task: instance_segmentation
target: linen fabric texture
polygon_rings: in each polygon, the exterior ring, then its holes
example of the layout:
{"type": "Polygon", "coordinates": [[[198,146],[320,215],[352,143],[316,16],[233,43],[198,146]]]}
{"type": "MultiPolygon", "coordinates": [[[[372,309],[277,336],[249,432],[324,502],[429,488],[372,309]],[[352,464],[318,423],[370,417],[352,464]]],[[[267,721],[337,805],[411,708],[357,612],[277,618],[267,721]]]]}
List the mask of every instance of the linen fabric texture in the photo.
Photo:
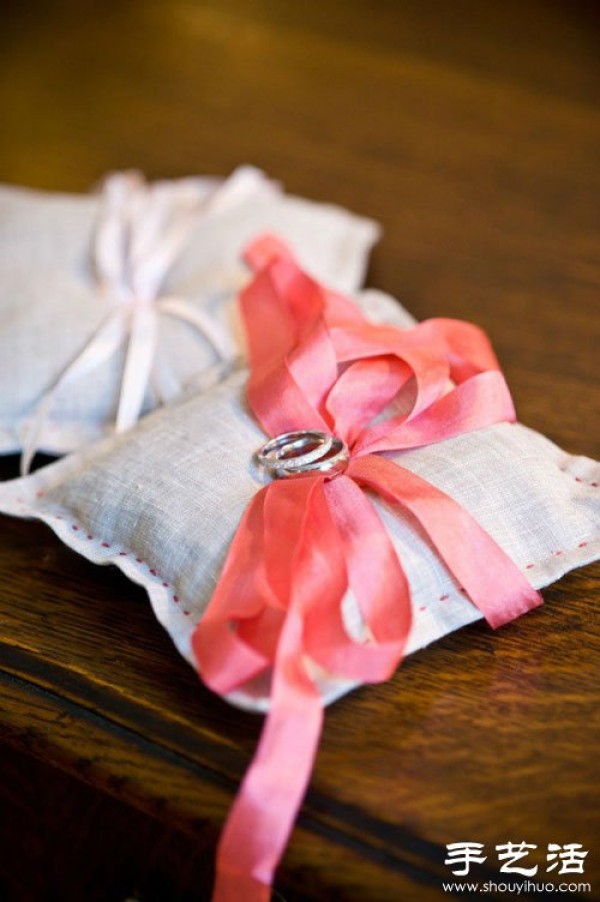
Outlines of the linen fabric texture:
{"type": "MultiPolygon", "coordinates": [[[[267,438],[248,409],[245,396],[247,370],[239,369],[213,389],[152,413],[125,435],[110,438],[47,467],[29,477],[0,485],[0,509],[6,513],[44,520],[66,544],[97,564],[113,563],[148,592],[155,613],[184,657],[195,666],[191,636],[212,596],[228,550],[246,507],[265,482],[253,455],[267,438]]],[[[534,588],[543,588],[569,570],[597,559],[600,554],[600,465],[588,458],[570,455],[539,434],[518,423],[502,423],[420,448],[387,455],[453,498],[470,513],[512,559],[534,588]]],[[[481,614],[463,594],[423,532],[411,518],[372,496],[407,576],[411,591],[412,625],[405,654],[412,653],[456,629],[480,618],[481,614]]],[[[364,311],[406,327],[412,320],[405,310],[378,292],[366,292],[360,301],[364,311]]],[[[229,694],[229,701],[254,710],[268,710],[268,692],[259,683],[229,694]]],[[[352,688],[352,683],[319,670],[317,680],[325,704],[352,688]]],[[[343,603],[346,626],[351,635],[360,631],[360,615],[349,592],[343,603]]]]}
{"type": "MultiPolygon", "coordinates": [[[[241,257],[241,249],[258,232],[275,231],[288,242],[311,274],[343,292],[354,292],[362,282],[370,250],[379,233],[375,223],[337,207],[286,195],[280,186],[252,167],[241,167],[225,180],[198,177],[147,184],[138,173],[112,175],[98,193],[87,195],[58,194],[0,185],[0,454],[21,451],[39,405],[101,328],[107,316],[128,303],[147,302],[177,301],[158,315],[156,344],[147,391],[143,385],[140,412],[216,382],[243,360],[244,349],[235,300],[250,274],[241,257]],[[195,313],[203,319],[204,331],[191,321],[195,313]],[[121,228],[121,245],[115,237],[115,228],[121,228]]],[[[111,351],[114,333],[97,341],[91,364],[59,385],[40,426],[37,448],[52,454],[63,454],[113,431],[127,354],[127,330],[122,328],[121,342],[111,351]]]]}

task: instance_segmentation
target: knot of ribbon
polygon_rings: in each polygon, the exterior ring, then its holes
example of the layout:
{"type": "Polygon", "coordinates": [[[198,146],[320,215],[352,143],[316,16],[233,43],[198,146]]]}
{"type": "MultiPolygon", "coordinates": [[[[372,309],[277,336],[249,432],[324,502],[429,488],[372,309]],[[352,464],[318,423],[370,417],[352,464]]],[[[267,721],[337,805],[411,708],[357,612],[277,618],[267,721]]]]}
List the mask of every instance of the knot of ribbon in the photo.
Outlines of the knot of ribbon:
{"type": "Polygon", "coordinates": [[[237,353],[228,335],[196,304],[185,298],[163,293],[164,284],[173,265],[200,218],[219,213],[247,198],[266,182],[261,173],[251,167],[241,167],[220,184],[198,178],[148,184],[137,172],[116,173],[105,180],[91,249],[92,265],[100,300],[107,302],[108,311],[99,326],[40,399],[26,428],[20,470],[27,473],[41,438],[46,421],[59,392],[105,362],[127,341],[127,347],[114,429],[119,433],[133,426],[140,416],[149,382],[160,401],[169,401],[181,388],[169,369],[168,362],[157,355],[159,316],[164,315],[184,321],[200,333],[223,362],[232,361],[237,353]]]}
{"type": "Polygon", "coordinates": [[[339,436],[350,448],[350,462],[345,472],[331,478],[319,473],[272,481],[257,492],[239,525],[214,594],[192,640],[202,679],[215,691],[226,696],[259,683],[268,686],[269,710],[258,748],[225,825],[218,848],[215,902],[268,900],[275,867],[285,847],[310,776],[321,730],[323,705],[317,676],[327,675],[360,683],[388,680],[400,662],[412,622],[409,584],[390,538],[365,489],[411,515],[460,586],[494,628],[538,605],[542,600],[507,554],[464,508],[439,489],[383,454],[423,446],[497,423],[516,419],[511,397],[487,337],[471,323],[435,318],[407,330],[369,323],[350,301],[320,286],[300,270],[283,245],[267,237],[248,248],[247,258],[258,272],[239,298],[248,341],[250,368],[247,395],[252,411],[269,437],[295,430],[320,430],[339,436]],[[342,602],[350,591],[363,620],[361,636],[351,635],[345,622],[342,602]]]}

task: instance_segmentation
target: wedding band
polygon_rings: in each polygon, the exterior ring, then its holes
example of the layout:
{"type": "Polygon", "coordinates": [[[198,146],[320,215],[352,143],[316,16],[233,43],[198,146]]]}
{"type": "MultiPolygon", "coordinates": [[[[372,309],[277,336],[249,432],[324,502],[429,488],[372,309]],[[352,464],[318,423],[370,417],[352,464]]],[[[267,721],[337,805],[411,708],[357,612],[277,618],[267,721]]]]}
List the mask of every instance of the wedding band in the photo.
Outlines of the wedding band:
{"type": "Polygon", "coordinates": [[[304,430],[285,433],[273,438],[260,449],[257,456],[260,464],[266,469],[275,470],[284,467],[291,470],[300,468],[317,460],[329,451],[333,441],[333,437],[317,430],[304,430]],[[309,450],[301,453],[305,447],[309,450]]]}
{"type": "Polygon", "coordinates": [[[258,462],[276,478],[281,478],[318,472],[331,476],[341,472],[345,469],[349,460],[349,452],[345,443],[339,438],[317,430],[300,430],[279,435],[267,442],[257,453],[258,462]]]}

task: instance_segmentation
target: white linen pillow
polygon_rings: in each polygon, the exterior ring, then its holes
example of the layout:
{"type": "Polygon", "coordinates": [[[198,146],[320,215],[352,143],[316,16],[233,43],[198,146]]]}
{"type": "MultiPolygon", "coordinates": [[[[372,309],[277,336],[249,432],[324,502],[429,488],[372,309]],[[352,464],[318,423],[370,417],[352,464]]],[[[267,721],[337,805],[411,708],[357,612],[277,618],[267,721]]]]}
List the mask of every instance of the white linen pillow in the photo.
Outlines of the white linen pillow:
{"type": "MultiPolygon", "coordinates": [[[[134,226],[124,242],[147,230],[147,219],[158,221],[158,232],[137,242],[160,257],[167,230],[179,225],[178,248],[157,286],[158,299],[174,296],[201,313],[221,348],[221,355],[198,329],[172,315],[161,314],[154,377],[143,397],[142,412],[150,410],[160,400],[172,401],[187,385],[209,385],[238,363],[243,351],[235,304],[236,295],[250,275],[241,258],[241,249],[259,232],[275,230],[288,242],[310,273],[342,292],[356,291],[364,276],[369,250],[379,234],[376,224],[337,207],[285,195],[281,188],[252,167],[241,167],[227,180],[192,178],[146,185],[138,175],[130,173],[108,179],[103,193],[77,196],[0,185],[0,453],[18,452],[40,402],[122,299],[115,299],[114,292],[100,293],[98,285],[98,235],[110,200],[113,215],[134,226]]],[[[120,388],[126,357],[123,345],[97,366],[60,386],[45,416],[38,415],[40,433],[36,446],[47,453],[62,454],[112,431],[117,414],[120,388]]]]}
{"type": "MultiPolygon", "coordinates": [[[[254,466],[253,455],[266,438],[244,401],[247,371],[239,370],[212,390],[153,413],[127,434],[111,438],[45,468],[27,478],[0,485],[0,511],[45,521],[67,545],[98,564],[114,564],[148,592],[154,611],[184,657],[195,665],[190,638],[214,591],[227,552],[243,512],[264,481],[254,466]]],[[[421,448],[390,455],[408,469],[420,475],[462,504],[503,548],[537,589],[575,568],[600,557],[600,465],[587,458],[569,455],[539,434],[520,424],[503,423],[421,448]]],[[[465,597],[415,523],[373,498],[408,577],[412,595],[413,623],[406,651],[407,655],[483,615],[465,597]]],[[[326,703],[353,687],[351,683],[322,673],[318,684],[326,703]]],[[[230,701],[255,710],[267,710],[268,698],[253,691],[228,695],[230,701]]],[[[408,324],[410,317],[397,305],[397,321],[408,324]]],[[[357,616],[350,602],[347,614],[349,627],[357,616]]],[[[367,293],[374,301],[386,307],[385,296],[367,293]]]]}

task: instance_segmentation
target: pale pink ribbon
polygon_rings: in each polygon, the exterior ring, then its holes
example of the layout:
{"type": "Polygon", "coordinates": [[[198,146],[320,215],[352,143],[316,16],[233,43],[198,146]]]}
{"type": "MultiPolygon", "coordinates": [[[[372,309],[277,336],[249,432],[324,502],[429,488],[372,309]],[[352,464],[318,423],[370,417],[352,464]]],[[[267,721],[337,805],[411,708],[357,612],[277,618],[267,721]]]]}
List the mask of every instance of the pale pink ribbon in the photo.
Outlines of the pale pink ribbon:
{"type": "Polygon", "coordinates": [[[115,174],[107,178],[103,186],[102,201],[92,249],[92,262],[98,288],[98,300],[108,304],[109,311],[97,329],[42,397],[26,430],[20,470],[27,474],[40,441],[47,419],[59,392],[105,362],[127,341],[127,348],[115,425],[116,432],[122,432],[134,425],[140,415],[149,382],[160,400],[169,400],[174,388],[166,362],[158,357],[157,350],[160,317],[164,315],[186,322],[206,339],[222,361],[232,361],[237,354],[232,340],[198,305],[185,298],[161,294],[166,277],[200,218],[219,213],[251,197],[259,186],[268,184],[260,172],[250,167],[241,167],[222,183],[207,190],[206,181],[191,179],[147,184],[139,173],[132,172],[115,174]]]}

